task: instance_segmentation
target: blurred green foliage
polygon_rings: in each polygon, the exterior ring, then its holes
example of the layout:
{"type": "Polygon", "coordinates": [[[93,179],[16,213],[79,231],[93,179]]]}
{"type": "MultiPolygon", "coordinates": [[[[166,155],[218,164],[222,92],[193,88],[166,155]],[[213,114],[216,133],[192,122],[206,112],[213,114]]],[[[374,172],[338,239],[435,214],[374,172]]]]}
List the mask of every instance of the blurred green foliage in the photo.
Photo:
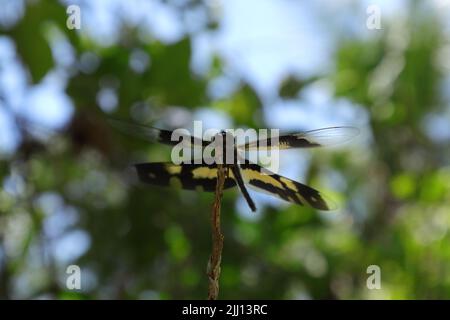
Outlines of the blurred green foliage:
{"type": "MultiPolygon", "coordinates": [[[[217,100],[207,94],[208,83],[225,72],[220,56],[215,56],[206,75],[195,74],[191,69],[192,37],[188,34],[174,44],[142,37],[137,30],[122,22],[117,43],[107,47],[99,45],[85,34],[67,29],[65,7],[55,1],[30,1],[22,19],[1,31],[13,40],[19,57],[29,74],[29,86],[40,82],[56,64],[50,48],[49,30],[56,30],[74,49],[76,62],[66,68],[70,75],[66,90],[76,108],[70,123],[60,132],[43,141],[29,134],[25,123],[21,129],[24,138],[16,151],[0,162],[0,181],[17,181],[0,190],[0,298],[40,298],[85,299],[107,298],[144,299],[205,298],[207,290],[206,267],[211,248],[210,213],[213,195],[137,184],[128,164],[139,160],[168,160],[170,149],[121,135],[108,126],[98,102],[98,92],[106,88],[115,90],[119,105],[112,115],[119,118],[134,117],[145,121],[166,116],[179,107],[190,114],[203,105],[227,113],[236,126],[265,127],[261,99],[251,84],[241,80],[232,93],[217,100]],[[88,237],[87,249],[73,262],[54,257],[54,247],[67,236],[81,231],[88,237]],[[77,263],[83,270],[83,290],[72,292],[65,288],[66,266],[77,263]],[[139,73],[129,67],[134,51],[150,56],[149,67],[139,73]],[[58,212],[62,217],[55,234],[49,234],[48,225],[58,212]]],[[[327,299],[406,298],[450,298],[450,232],[450,175],[448,143],[434,141],[424,133],[423,123],[428,115],[443,112],[447,103],[439,90],[445,77],[435,64],[435,54],[443,44],[442,28],[432,15],[423,15],[413,5],[404,22],[386,27],[378,38],[360,39],[343,38],[336,49],[334,71],[305,80],[290,74],[280,86],[280,99],[293,99],[308,85],[322,77],[334,85],[336,98],[343,98],[363,106],[369,114],[369,129],[372,139],[364,149],[314,153],[308,173],[308,181],[320,181],[325,172],[337,172],[345,182],[341,191],[345,201],[341,210],[331,215],[296,206],[266,206],[258,219],[249,219],[236,212],[237,191],[226,192],[223,203],[222,224],[225,237],[220,294],[221,298],[257,298],[272,299],[309,298],[327,299]],[[372,264],[380,265],[382,272],[382,290],[368,290],[366,267],[372,264]]],[[[175,8],[182,14],[192,6],[203,7],[201,3],[187,1],[189,5],[175,8]]],[[[221,23],[210,17],[203,28],[217,28],[221,23]]]]}

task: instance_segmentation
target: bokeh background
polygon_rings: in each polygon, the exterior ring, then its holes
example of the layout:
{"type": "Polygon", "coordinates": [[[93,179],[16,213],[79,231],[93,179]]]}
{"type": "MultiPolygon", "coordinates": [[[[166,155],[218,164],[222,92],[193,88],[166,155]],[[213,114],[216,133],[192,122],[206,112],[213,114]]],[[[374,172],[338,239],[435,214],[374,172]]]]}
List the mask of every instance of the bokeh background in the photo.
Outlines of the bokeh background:
{"type": "Polygon", "coordinates": [[[225,238],[220,297],[238,299],[408,299],[450,298],[450,0],[406,1],[376,1],[212,0],[208,1],[114,0],[106,1],[0,0],[0,298],[101,299],[202,299],[207,297],[206,266],[211,249],[210,216],[213,195],[144,185],[136,181],[129,165],[143,161],[169,161],[171,149],[116,132],[105,120],[110,116],[170,129],[192,126],[192,120],[202,120],[205,128],[278,128],[284,131],[299,131],[339,125],[352,125],[361,129],[359,137],[338,148],[283,152],[281,174],[334,193],[341,203],[339,211],[328,213],[289,204],[252,192],[259,211],[252,214],[236,190],[224,193],[222,220],[225,238]],[[73,291],[66,289],[67,266],[77,264],[82,270],[82,289],[73,291]],[[81,6],[81,30],[68,30],[66,9],[71,3],[81,6]],[[366,285],[368,265],[381,267],[381,290],[369,290],[366,285]],[[381,14],[381,29],[369,29],[365,23],[374,9],[381,14]]]}

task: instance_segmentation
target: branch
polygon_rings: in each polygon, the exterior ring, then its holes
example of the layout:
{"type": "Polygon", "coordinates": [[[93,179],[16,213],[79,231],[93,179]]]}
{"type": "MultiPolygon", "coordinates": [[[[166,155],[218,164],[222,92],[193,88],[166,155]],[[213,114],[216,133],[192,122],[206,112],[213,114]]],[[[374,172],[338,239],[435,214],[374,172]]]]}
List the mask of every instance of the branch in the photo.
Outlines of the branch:
{"type": "Polygon", "coordinates": [[[219,292],[219,280],[221,268],[220,266],[221,262],[222,253],[224,236],[221,232],[220,217],[221,202],[226,172],[226,168],[222,164],[218,164],[217,179],[214,204],[213,204],[211,217],[212,237],[212,252],[208,263],[207,272],[209,281],[208,292],[208,300],[216,300],[219,292]]]}

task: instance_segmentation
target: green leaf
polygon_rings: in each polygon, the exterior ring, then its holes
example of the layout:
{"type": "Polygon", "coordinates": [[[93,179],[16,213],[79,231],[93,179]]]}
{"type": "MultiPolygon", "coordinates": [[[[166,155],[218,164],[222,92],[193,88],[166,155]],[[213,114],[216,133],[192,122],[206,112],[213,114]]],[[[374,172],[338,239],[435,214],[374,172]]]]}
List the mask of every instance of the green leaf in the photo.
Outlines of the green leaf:
{"type": "Polygon", "coordinates": [[[288,76],[290,77],[285,78],[280,85],[279,89],[279,93],[280,97],[285,98],[295,98],[304,87],[309,84],[317,80],[317,77],[315,77],[307,79],[297,79],[299,78],[292,76],[288,76]]]}
{"type": "Polygon", "coordinates": [[[51,1],[34,1],[29,3],[24,17],[7,33],[14,39],[18,54],[21,58],[24,64],[28,69],[33,83],[38,83],[54,65],[51,49],[45,35],[45,25],[54,17],[58,17],[58,21],[66,17],[65,9],[55,2],[51,1]]]}

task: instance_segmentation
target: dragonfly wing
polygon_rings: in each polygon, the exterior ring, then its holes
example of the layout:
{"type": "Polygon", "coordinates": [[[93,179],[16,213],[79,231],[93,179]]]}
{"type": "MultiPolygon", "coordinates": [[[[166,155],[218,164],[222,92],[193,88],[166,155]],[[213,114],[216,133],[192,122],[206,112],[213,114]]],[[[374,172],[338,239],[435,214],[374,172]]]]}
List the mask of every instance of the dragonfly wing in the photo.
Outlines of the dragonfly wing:
{"type": "Polygon", "coordinates": [[[148,126],[131,123],[125,121],[113,119],[108,119],[108,121],[112,126],[121,131],[127,134],[130,134],[152,142],[158,142],[164,144],[173,146],[177,145],[182,141],[185,147],[206,146],[212,142],[204,140],[187,134],[181,134],[177,136],[173,135],[173,131],[160,129],[148,126]],[[172,140],[173,137],[176,140],[172,140]]]}
{"type": "Polygon", "coordinates": [[[279,136],[278,139],[262,139],[237,146],[240,149],[252,151],[253,150],[281,149],[305,148],[336,145],[348,141],[360,133],[358,128],[347,126],[343,126],[339,127],[332,127],[319,129],[305,132],[288,134],[279,136]]]}
{"type": "MultiPolygon", "coordinates": [[[[164,186],[177,185],[183,189],[192,190],[200,190],[210,192],[214,192],[216,187],[217,179],[217,165],[213,164],[209,165],[205,164],[184,164],[176,165],[170,162],[161,162],[157,163],[143,163],[135,165],[139,178],[142,182],[155,185],[164,186]]],[[[225,178],[224,189],[230,188],[236,185],[232,172],[229,172],[229,176],[225,178]]]]}
{"type": "Polygon", "coordinates": [[[316,209],[323,210],[332,210],[336,207],[330,200],[326,200],[324,196],[318,191],[308,186],[282,176],[278,175],[267,170],[256,164],[240,164],[243,178],[247,185],[254,190],[272,195],[286,201],[302,205],[307,205],[316,209]]]}

